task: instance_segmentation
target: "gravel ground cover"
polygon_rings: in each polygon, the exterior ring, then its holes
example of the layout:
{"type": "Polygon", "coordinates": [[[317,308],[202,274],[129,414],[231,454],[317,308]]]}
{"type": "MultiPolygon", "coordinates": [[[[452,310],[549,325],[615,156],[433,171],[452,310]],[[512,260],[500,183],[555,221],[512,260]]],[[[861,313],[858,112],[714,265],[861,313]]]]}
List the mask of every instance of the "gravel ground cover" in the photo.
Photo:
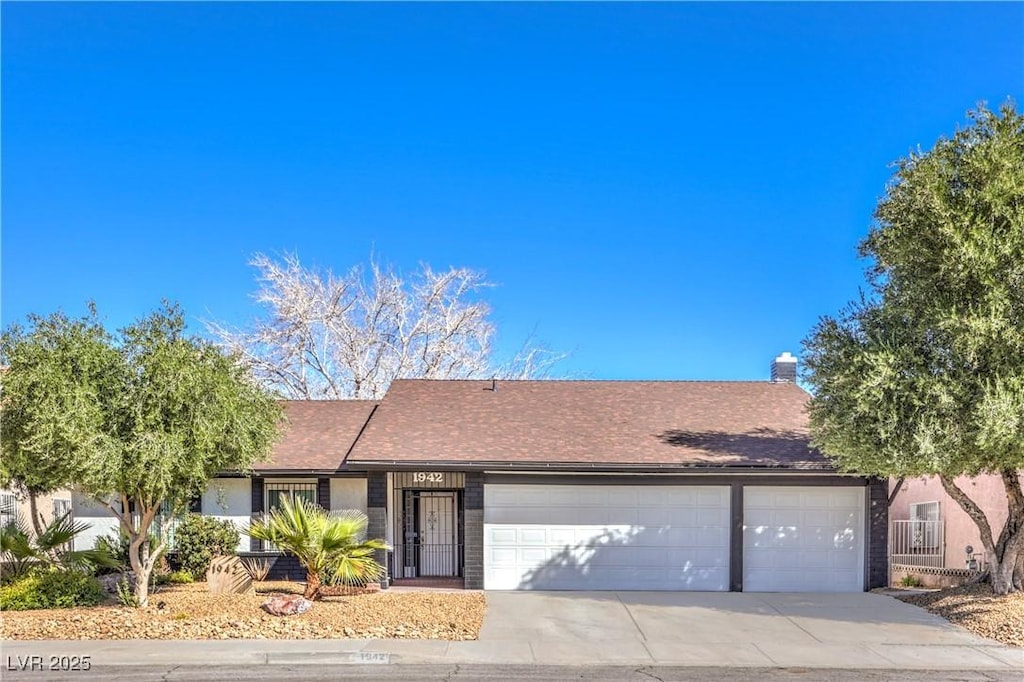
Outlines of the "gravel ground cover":
{"type": "Polygon", "coordinates": [[[272,594],[301,594],[301,583],[267,583],[257,586],[257,594],[241,595],[209,594],[204,583],[165,588],[150,597],[150,606],[145,609],[126,608],[113,604],[84,608],[0,613],[0,636],[12,640],[37,639],[280,639],[381,638],[467,640],[476,639],[483,621],[486,601],[481,593],[459,591],[383,592],[349,596],[329,597],[315,603],[310,611],[302,615],[277,617],[265,613],[259,605],[272,594]]]}
{"type": "Polygon", "coordinates": [[[899,595],[894,595],[903,601],[917,605],[979,635],[993,639],[1008,645],[1024,647],[1024,593],[1014,593],[1002,596],[995,596],[988,585],[969,585],[934,592],[899,595]]]}

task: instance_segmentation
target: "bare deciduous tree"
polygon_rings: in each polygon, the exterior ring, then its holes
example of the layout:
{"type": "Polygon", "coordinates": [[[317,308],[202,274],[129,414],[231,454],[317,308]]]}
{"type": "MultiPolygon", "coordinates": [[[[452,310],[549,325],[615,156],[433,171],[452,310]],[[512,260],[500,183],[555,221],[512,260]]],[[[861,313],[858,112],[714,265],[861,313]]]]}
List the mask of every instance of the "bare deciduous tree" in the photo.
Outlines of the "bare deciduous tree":
{"type": "Polygon", "coordinates": [[[250,263],[257,269],[260,287],[254,297],[269,310],[269,316],[257,319],[248,329],[230,329],[214,322],[207,325],[223,345],[242,356],[256,376],[284,397],[295,399],[376,399],[382,397],[394,378],[462,379],[498,377],[505,378],[536,378],[546,376],[563,355],[549,351],[528,340],[510,361],[497,365],[492,363],[492,341],[495,333],[488,306],[478,295],[490,285],[479,271],[456,267],[438,273],[425,264],[409,279],[371,259],[368,269],[358,265],[342,276],[304,268],[296,255],[286,255],[279,261],[258,253],[250,263]]]}

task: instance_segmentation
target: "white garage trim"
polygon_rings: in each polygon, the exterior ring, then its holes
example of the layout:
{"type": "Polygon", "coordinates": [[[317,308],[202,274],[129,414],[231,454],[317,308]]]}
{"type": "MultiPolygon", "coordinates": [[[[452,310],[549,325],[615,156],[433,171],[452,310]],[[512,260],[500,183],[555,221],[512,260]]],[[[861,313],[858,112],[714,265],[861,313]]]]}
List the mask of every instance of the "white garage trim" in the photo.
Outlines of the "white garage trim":
{"type": "Polygon", "coordinates": [[[486,484],[484,494],[484,589],[609,590],[687,590],[720,591],[729,590],[730,487],[717,486],[486,484]]]}
{"type": "Polygon", "coordinates": [[[743,561],[743,590],[749,592],[859,592],[865,589],[864,571],[865,561],[865,491],[864,487],[744,486],[743,561]]]}

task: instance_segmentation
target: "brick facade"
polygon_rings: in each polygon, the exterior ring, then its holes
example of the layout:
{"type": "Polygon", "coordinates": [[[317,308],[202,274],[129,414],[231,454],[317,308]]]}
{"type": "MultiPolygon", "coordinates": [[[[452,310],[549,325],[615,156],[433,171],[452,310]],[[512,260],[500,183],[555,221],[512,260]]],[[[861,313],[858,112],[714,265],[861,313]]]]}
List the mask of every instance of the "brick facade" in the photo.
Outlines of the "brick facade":
{"type": "Polygon", "coordinates": [[[873,478],[869,480],[867,496],[867,510],[869,529],[866,551],[867,555],[867,565],[868,589],[888,586],[888,487],[886,479],[873,478]]]}

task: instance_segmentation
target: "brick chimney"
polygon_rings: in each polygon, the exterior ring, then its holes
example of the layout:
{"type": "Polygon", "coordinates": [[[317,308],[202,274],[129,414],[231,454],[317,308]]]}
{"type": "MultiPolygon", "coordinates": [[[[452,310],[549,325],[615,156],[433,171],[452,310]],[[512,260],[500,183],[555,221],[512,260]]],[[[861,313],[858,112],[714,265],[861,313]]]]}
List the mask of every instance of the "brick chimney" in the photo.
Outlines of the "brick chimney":
{"type": "Polygon", "coordinates": [[[788,352],[784,352],[774,359],[771,364],[771,382],[776,383],[795,383],[797,379],[797,358],[788,352]]]}

